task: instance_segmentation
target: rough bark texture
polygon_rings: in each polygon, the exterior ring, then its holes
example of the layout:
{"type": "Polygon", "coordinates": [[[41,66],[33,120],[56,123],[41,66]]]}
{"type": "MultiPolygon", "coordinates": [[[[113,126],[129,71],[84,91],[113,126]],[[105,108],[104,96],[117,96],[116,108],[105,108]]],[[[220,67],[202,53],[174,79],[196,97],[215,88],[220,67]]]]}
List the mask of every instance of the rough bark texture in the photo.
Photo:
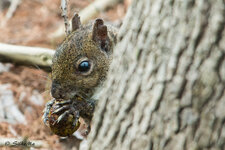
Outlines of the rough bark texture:
{"type": "Polygon", "coordinates": [[[119,42],[114,52],[114,56],[106,86],[102,92],[100,100],[94,116],[92,130],[88,139],[89,145],[88,149],[95,150],[115,149],[130,150],[130,149],[179,150],[225,150],[225,42],[225,0],[133,0],[133,4],[129,10],[119,33],[119,42]]]}

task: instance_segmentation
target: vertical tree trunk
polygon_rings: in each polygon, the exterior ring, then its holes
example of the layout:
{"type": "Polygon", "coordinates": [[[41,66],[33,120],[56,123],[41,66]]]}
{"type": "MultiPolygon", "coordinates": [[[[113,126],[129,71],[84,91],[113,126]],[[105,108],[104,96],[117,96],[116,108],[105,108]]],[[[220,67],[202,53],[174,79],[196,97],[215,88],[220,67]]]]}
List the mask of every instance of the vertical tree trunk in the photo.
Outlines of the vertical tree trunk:
{"type": "Polygon", "coordinates": [[[118,44],[114,52],[114,56],[106,86],[102,92],[100,100],[94,116],[92,130],[88,138],[89,145],[88,149],[95,150],[117,149],[125,150],[136,149],[140,150],[145,149],[164,150],[225,150],[225,41],[225,0],[133,0],[133,4],[129,10],[120,31],[118,44]]]}

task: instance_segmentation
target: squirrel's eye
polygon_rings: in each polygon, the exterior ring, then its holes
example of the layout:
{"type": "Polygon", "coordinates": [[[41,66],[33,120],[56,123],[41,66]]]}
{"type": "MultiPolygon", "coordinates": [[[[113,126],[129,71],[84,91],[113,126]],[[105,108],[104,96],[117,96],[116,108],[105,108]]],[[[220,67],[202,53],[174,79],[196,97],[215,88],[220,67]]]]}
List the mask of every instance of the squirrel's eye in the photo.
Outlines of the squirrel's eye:
{"type": "Polygon", "coordinates": [[[86,72],[90,70],[91,66],[90,62],[88,61],[82,61],[78,66],[78,70],[81,72],[86,72]]]}

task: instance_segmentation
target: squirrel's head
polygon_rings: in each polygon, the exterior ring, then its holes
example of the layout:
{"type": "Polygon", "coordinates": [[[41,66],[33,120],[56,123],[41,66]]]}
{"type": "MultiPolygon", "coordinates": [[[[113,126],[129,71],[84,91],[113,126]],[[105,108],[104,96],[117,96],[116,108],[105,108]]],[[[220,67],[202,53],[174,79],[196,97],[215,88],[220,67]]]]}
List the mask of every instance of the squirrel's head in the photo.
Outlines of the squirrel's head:
{"type": "Polygon", "coordinates": [[[113,44],[108,35],[107,27],[101,19],[97,19],[93,24],[87,25],[83,27],[81,25],[79,16],[76,14],[72,20],[72,32],[57,49],[55,54],[53,58],[52,71],[52,82],[51,93],[54,98],[59,99],[71,99],[76,95],[80,96],[84,98],[90,98],[93,94],[94,90],[102,84],[106,77],[112,57],[112,49],[113,44]]]}

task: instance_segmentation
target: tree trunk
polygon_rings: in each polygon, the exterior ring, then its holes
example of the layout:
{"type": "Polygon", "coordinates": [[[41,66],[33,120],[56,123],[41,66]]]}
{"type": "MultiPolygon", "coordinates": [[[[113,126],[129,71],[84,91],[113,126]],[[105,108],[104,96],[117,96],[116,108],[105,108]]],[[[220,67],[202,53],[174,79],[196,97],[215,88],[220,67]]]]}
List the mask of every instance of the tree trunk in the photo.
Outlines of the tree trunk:
{"type": "Polygon", "coordinates": [[[141,150],[147,149],[162,150],[225,150],[225,41],[225,0],[133,0],[133,4],[129,10],[119,33],[119,41],[114,52],[114,59],[112,63],[107,82],[104,89],[101,94],[101,98],[94,114],[92,130],[88,138],[88,149],[95,150],[117,149],[126,150],[136,149],[141,150]]]}

